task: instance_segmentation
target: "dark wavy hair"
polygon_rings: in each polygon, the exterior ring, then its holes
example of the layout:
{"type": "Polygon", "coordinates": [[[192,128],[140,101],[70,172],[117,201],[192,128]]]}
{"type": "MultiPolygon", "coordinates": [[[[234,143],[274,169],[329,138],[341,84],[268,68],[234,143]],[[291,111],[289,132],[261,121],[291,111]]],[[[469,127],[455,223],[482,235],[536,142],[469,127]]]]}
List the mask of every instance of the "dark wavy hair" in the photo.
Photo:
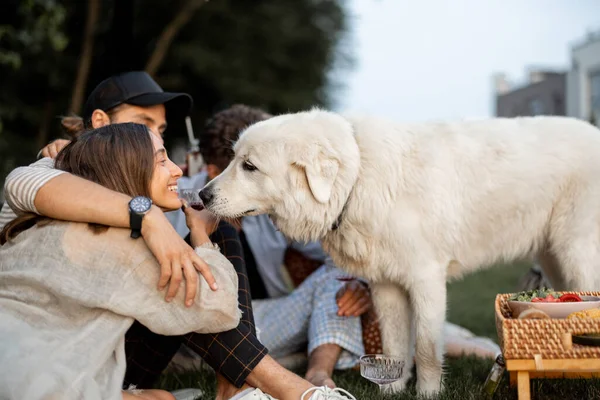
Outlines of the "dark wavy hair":
{"type": "MultiPolygon", "coordinates": [[[[132,196],[150,196],[150,185],[154,168],[154,149],[148,128],[143,125],[131,123],[110,124],[100,128],[86,131],[74,138],[72,142],[60,151],[55,161],[55,168],[97,183],[109,189],[132,196]]],[[[51,219],[31,213],[19,216],[7,223],[0,233],[0,245],[15,237],[21,232],[37,224],[47,223],[51,219]]],[[[90,224],[95,232],[101,232],[107,228],[94,224],[90,224]]]]}
{"type": "Polygon", "coordinates": [[[238,139],[240,132],[252,124],[272,117],[267,112],[261,109],[238,104],[217,113],[208,119],[201,134],[199,135],[200,147],[200,152],[206,164],[211,164],[215,165],[223,171],[233,158],[234,154],[232,148],[232,143],[238,139]]]}

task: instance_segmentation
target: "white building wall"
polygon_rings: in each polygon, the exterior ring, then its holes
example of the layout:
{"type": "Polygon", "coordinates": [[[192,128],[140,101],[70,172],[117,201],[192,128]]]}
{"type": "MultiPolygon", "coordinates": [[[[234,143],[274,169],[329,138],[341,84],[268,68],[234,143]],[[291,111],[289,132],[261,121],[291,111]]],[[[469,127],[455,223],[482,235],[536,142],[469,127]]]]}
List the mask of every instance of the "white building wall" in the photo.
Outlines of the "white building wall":
{"type": "Polygon", "coordinates": [[[591,113],[591,85],[590,78],[592,74],[600,72],[600,32],[588,36],[585,42],[572,48],[572,65],[567,77],[567,115],[587,120],[589,120],[591,113]]]}

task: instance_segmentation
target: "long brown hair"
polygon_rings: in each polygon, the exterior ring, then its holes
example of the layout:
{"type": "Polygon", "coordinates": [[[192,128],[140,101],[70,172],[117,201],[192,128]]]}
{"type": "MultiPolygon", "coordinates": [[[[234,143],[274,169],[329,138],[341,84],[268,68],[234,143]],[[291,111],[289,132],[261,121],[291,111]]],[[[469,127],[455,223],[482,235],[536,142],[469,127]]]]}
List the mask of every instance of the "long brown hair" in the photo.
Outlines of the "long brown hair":
{"type": "MultiPolygon", "coordinates": [[[[59,153],[55,161],[55,168],[65,171],[99,184],[109,189],[132,196],[150,196],[150,185],[154,168],[154,148],[147,126],[132,123],[112,124],[96,129],[84,132],[77,137],[59,153]]],[[[6,224],[0,234],[0,245],[15,237],[21,232],[50,219],[29,213],[18,217],[6,224]]],[[[99,225],[91,225],[96,232],[103,230],[99,225]]]]}

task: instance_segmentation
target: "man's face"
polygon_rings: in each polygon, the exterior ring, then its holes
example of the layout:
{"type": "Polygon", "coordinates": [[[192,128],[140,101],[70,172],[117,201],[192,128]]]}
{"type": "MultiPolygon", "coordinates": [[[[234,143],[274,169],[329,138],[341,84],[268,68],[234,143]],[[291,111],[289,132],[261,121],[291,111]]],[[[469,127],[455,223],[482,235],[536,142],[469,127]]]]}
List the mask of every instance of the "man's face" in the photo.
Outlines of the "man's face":
{"type": "Polygon", "coordinates": [[[167,127],[165,106],[161,104],[153,106],[143,107],[127,104],[123,104],[112,117],[111,122],[114,123],[126,123],[128,122],[141,124],[147,126],[151,132],[160,137],[162,137],[167,127]]]}

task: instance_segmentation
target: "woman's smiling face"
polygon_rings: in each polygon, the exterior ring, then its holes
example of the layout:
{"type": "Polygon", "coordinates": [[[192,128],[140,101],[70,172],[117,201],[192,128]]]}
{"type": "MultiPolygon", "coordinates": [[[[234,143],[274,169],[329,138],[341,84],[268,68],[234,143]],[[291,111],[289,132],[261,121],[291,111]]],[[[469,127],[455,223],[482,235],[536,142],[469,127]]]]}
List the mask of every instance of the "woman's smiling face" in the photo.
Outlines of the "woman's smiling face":
{"type": "Polygon", "coordinates": [[[182,170],[174,163],[169,159],[161,138],[157,135],[150,133],[154,148],[154,152],[155,164],[150,186],[150,196],[154,204],[163,209],[168,210],[174,210],[181,207],[181,203],[178,196],[177,187],[177,181],[182,175],[182,170]]]}

